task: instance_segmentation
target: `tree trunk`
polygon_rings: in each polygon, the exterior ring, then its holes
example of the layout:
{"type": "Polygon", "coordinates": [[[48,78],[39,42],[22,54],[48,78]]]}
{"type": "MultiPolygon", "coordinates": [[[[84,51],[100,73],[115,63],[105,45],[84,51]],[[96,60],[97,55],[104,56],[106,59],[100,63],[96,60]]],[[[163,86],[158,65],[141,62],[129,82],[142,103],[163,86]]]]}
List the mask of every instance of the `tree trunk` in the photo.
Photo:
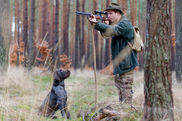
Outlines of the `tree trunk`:
{"type": "Polygon", "coordinates": [[[28,0],[23,0],[23,29],[22,33],[23,31],[22,35],[22,39],[24,40],[22,40],[24,43],[24,58],[25,56],[24,65],[26,68],[28,60],[27,49],[28,35],[28,0]]]}
{"type": "MultiPolygon", "coordinates": [[[[72,57],[72,65],[74,65],[75,60],[74,62],[75,56],[75,34],[70,34],[70,42],[69,46],[70,50],[70,57],[72,57]]],[[[75,16],[75,12],[76,6],[72,6],[71,8],[73,9],[70,9],[70,19],[72,20],[70,24],[70,29],[71,29],[70,33],[74,33],[76,29],[75,27],[76,23],[76,20],[74,14],[75,16]]],[[[70,1],[70,5],[75,5],[76,3],[76,1],[70,1]]]]}
{"type": "Polygon", "coordinates": [[[19,32],[20,28],[20,23],[19,25],[20,21],[20,17],[19,4],[19,0],[15,0],[15,30],[14,34],[15,34],[14,38],[15,42],[18,46],[17,57],[16,66],[20,65],[19,64],[19,52],[20,38],[20,30],[19,32]]]}
{"type": "Polygon", "coordinates": [[[172,85],[172,76],[170,68],[171,59],[170,50],[169,52],[170,44],[171,25],[170,16],[170,0],[161,1],[151,0],[147,0],[147,29],[146,40],[145,62],[144,79],[145,77],[144,92],[145,97],[144,110],[144,120],[147,121],[158,121],[165,120],[172,121],[174,120],[173,107],[173,102],[172,89],[171,91],[172,85]]]}
{"type": "MultiPolygon", "coordinates": [[[[110,48],[111,44],[111,38],[107,39],[106,38],[105,45],[105,52],[104,59],[105,57],[104,61],[105,59],[104,65],[105,67],[110,64],[111,60],[111,46],[110,48]]],[[[110,5],[112,1],[111,0],[107,0],[106,4],[106,8],[110,5]]]]}
{"type": "MultiPolygon", "coordinates": [[[[80,67],[80,50],[79,41],[81,40],[81,36],[80,33],[81,35],[80,30],[80,16],[76,16],[76,27],[75,32],[76,30],[75,35],[75,53],[74,66],[75,70],[76,69],[80,67]]],[[[80,4],[79,0],[77,0],[76,5],[76,11],[79,11],[80,6],[78,5],[80,4]]]]}
{"type": "Polygon", "coordinates": [[[181,15],[182,7],[182,1],[180,0],[176,0],[176,67],[175,65],[176,69],[175,67],[176,73],[176,77],[178,81],[182,82],[182,23],[181,25],[182,17],[182,13],[181,15]]]}
{"type": "MultiPolygon", "coordinates": [[[[99,64],[100,66],[99,62],[100,64],[100,59],[99,46],[99,40],[100,42],[98,35],[98,31],[94,30],[94,38],[95,42],[96,54],[97,52],[96,57],[96,68],[99,69],[100,69],[99,64]]],[[[93,0],[93,10],[97,10],[98,8],[98,0],[93,0]]],[[[92,36],[93,36],[93,35],[92,34],[92,36]]]]}
{"type": "MultiPolygon", "coordinates": [[[[104,45],[105,40],[104,37],[100,37],[101,43],[101,55],[100,58],[101,56],[100,62],[101,62],[100,66],[102,70],[104,67],[104,63],[105,59],[104,61],[105,49],[105,45],[104,47],[105,43],[104,45]]],[[[102,0],[101,3],[101,10],[104,10],[105,8],[104,1],[102,0]]]]}
{"type": "Polygon", "coordinates": [[[62,34],[63,48],[62,52],[68,56],[69,56],[69,18],[70,4],[70,0],[64,0],[63,9],[63,16],[62,21],[63,19],[62,25],[63,23],[62,28],[63,31],[62,34]]]}
{"type": "Polygon", "coordinates": [[[121,0],[117,0],[117,4],[121,5],[119,4],[121,4],[121,0]]]}
{"type": "Polygon", "coordinates": [[[122,9],[125,16],[127,16],[127,0],[122,0],[122,9]]]}
{"type": "MultiPolygon", "coordinates": [[[[80,27],[82,27],[81,31],[82,29],[81,33],[82,31],[82,37],[80,38],[82,38],[80,42],[80,47],[81,45],[80,50],[82,51],[80,51],[81,65],[81,69],[83,69],[85,62],[85,55],[86,51],[84,50],[86,50],[85,46],[86,40],[85,36],[86,34],[86,30],[84,29],[85,27],[85,17],[83,17],[81,18],[82,24],[81,22],[82,26],[80,27]]],[[[85,0],[82,0],[81,7],[82,5],[82,10],[80,11],[85,12],[85,0]]]]}
{"type": "Polygon", "coordinates": [[[136,26],[137,10],[137,0],[130,0],[130,11],[131,21],[134,26],[136,26]]]}
{"type": "Polygon", "coordinates": [[[8,54],[9,45],[10,39],[9,41],[11,34],[11,30],[9,25],[11,25],[10,22],[10,17],[9,13],[10,13],[9,7],[10,9],[9,5],[10,7],[10,2],[6,0],[0,0],[0,17],[1,15],[0,20],[0,71],[4,71],[6,69],[7,65],[8,59],[7,60],[8,54]]]}
{"type": "Polygon", "coordinates": [[[172,58],[171,63],[172,64],[171,67],[172,71],[176,70],[175,69],[175,44],[176,46],[175,42],[176,38],[175,40],[175,14],[174,16],[175,12],[174,9],[175,11],[175,2],[174,1],[176,0],[171,0],[171,16],[172,28],[171,32],[172,30],[171,35],[171,60],[172,58]]]}
{"type": "MultiPolygon", "coordinates": [[[[139,19],[139,27],[141,36],[144,43],[145,43],[146,38],[145,40],[146,30],[146,24],[145,19],[146,21],[146,14],[145,16],[146,12],[147,11],[143,11],[146,10],[146,6],[144,5],[146,5],[146,1],[143,2],[142,0],[140,2],[139,16],[140,14],[139,19]]],[[[143,60],[144,56],[143,58],[144,53],[143,55],[144,51],[143,51],[139,53],[139,69],[142,70],[144,66],[144,61],[143,63],[144,59],[143,60]]]]}
{"type": "MultiPolygon", "coordinates": [[[[142,28],[141,30],[142,25],[141,27],[142,22],[141,21],[141,9],[142,11],[141,6],[141,0],[138,1],[139,5],[139,9],[138,12],[139,10],[138,15],[138,26],[141,32],[142,28]]],[[[139,70],[142,70],[143,68],[143,51],[139,53],[138,54],[139,68],[139,70]]],[[[140,34],[141,34],[141,33],[140,32],[140,34]]]]}
{"type": "MultiPolygon", "coordinates": [[[[88,21],[88,25],[87,38],[88,36],[87,45],[88,45],[87,49],[86,58],[86,62],[88,67],[93,67],[93,62],[92,64],[93,60],[92,57],[93,59],[92,52],[93,52],[92,48],[93,50],[92,45],[92,38],[91,40],[92,37],[91,32],[90,32],[92,28],[91,27],[90,23],[88,21]]],[[[88,10],[89,9],[88,11],[92,11],[93,10],[92,6],[93,2],[91,1],[92,0],[88,1],[89,6],[88,10]]]]}
{"type": "Polygon", "coordinates": [[[49,2],[48,0],[41,0],[41,4],[42,2],[41,7],[42,7],[41,10],[42,10],[41,13],[42,17],[41,15],[42,23],[41,22],[42,26],[42,30],[41,41],[42,41],[44,37],[45,39],[45,41],[50,42],[50,33],[51,35],[50,23],[49,18],[50,20],[50,13],[49,9],[50,11],[49,2]]]}
{"type": "MultiPolygon", "coordinates": [[[[4,46],[4,39],[2,35],[2,30],[0,25],[0,73],[2,71],[4,67],[3,67],[5,63],[5,57],[6,59],[5,55],[6,57],[6,52],[4,46]]],[[[1,14],[1,13],[0,12],[0,14],[1,14]]]]}
{"type": "Polygon", "coordinates": [[[15,32],[14,35],[15,33],[14,39],[16,44],[17,43],[19,46],[19,0],[15,0],[15,32]]]}
{"type": "Polygon", "coordinates": [[[34,25],[35,21],[35,0],[31,0],[31,8],[30,12],[31,10],[30,15],[31,13],[30,20],[30,30],[29,34],[28,49],[29,61],[28,68],[31,69],[34,61],[34,27],[35,23],[34,25]]]}
{"type": "Polygon", "coordinates": [[[42,5],[42,0],[41,0],[36,2],[38,2],[38,16],[39,14],[38,19],[38,23],[39,27],[38,28],[38,33],[40,33],[36,36],[38,36],[37,39],[38,37],[38,42],[41,42],[43,38],[42,39],[43,33],[42,29],[43,31],[42,27],[43,29],[43,25],[42,18],[43,20],[42,15],[42,10],[43,12],[42,8],[43,10],[42,5]]]}
{"type": "Polygon", "coordinates": [[[51,34],[52,32],[51,37],[51,42],[53,42],[51,45],[51,46],[53,49],[52,54],[53,58],[52,61],[52,65],[51,69],[53,72],[54,68],[54,67],[59,68],[60,66],[59,55],[60,57],[59,51],[60,53],[59,48],[60,48],[59,45],[59,0],[55,0],[53,4],[53,14],[52,21],[52,25],[51,32],[52,30],[51,34]]]}

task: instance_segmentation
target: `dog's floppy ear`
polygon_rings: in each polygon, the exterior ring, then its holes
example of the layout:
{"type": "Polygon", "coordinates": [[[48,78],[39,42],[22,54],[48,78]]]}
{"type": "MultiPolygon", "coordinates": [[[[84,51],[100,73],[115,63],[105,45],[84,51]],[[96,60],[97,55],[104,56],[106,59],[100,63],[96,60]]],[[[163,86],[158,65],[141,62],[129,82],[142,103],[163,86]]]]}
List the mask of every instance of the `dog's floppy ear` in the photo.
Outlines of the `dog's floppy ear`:
{"type": "Polygon", "coordinates": [[[54,73],[54,79],[57,80],[61,80],[61,79],[58,73],[58,71],[57,69],[54,73]]]}

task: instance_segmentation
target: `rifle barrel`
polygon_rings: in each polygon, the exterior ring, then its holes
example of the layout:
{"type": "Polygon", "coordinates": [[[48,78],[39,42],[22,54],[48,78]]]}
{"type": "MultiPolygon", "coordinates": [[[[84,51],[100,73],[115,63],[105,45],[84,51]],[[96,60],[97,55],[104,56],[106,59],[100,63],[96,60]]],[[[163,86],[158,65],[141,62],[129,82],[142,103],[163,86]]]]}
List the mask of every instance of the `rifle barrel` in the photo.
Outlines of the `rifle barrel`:
{"type": "Polygon", "coordinates": [[[89,16],[93,15],[97,17],[97,18],[101,16],[93,14],[92,13],[82,12],[76,11],[77,16],[78,15],[89,16]]]}
{"type": "MultiPolygon", "coordinates": [[[[96,19],[104,20],[108,20],[105,16],[101,16],[101,15],[100,13],[99,15],[86,12],[84,12],[76,11],[77,16],[78,15],[85,16],[89,16],[93,15],[97,18],[96,19]]],[[[106,14],[107,13],[103,13],[101,14],[106,14]]]]}
{"type": "Polygon", "coordinates": [[[78,15],[91,16],[93,14],[89,13],[88,13],[76,11],[77,16],[78,15]]]}

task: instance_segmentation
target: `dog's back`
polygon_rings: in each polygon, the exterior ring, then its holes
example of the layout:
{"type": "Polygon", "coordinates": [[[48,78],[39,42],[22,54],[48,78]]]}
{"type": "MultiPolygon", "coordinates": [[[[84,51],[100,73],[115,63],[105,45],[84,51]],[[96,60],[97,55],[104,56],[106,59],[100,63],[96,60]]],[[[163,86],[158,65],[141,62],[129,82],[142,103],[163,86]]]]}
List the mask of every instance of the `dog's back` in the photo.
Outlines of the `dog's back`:
{"type": "Polygon", "coordinates": [[[39,109],[39,115],[45,116],[47,117],[50,115],[48,115],[50,111],[49,112],[50,109],[49,104],[51,92],[50,91],[42,103],[39,109]]]}

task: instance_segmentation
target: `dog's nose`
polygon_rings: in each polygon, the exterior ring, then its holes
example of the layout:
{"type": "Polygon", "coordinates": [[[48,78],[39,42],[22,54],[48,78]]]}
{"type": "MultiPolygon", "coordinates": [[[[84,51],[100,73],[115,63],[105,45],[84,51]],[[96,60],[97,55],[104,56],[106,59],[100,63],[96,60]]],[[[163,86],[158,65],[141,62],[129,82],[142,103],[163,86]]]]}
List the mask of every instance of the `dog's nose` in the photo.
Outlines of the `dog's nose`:
{"type": "Polygon", "coordinates": [[[70,74],[70,71],[69,70],[65,70],[67,71],[65,72],[70,74]]]}

